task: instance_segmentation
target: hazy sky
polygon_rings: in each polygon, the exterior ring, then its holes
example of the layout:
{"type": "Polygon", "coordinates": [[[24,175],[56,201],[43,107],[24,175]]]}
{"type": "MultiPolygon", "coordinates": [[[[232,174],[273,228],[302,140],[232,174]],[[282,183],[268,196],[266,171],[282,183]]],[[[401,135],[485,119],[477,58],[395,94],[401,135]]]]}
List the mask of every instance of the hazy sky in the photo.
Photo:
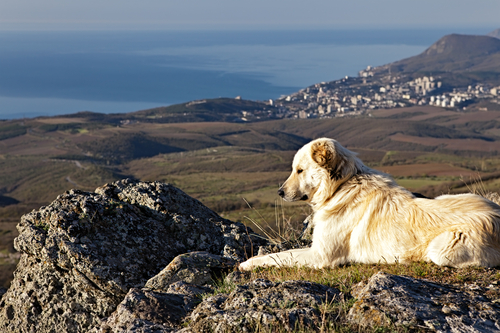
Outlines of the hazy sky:
{"type": "Polygon", "coordinates": [[[287,28],[347,28],[438,27],[477,27],[500,28],[500,0],[305,0],[120,0],[0,0],[0,30],[55,29],[59,30],[88,29],[191,29],[206,28],[210,29],[287,28]]]}

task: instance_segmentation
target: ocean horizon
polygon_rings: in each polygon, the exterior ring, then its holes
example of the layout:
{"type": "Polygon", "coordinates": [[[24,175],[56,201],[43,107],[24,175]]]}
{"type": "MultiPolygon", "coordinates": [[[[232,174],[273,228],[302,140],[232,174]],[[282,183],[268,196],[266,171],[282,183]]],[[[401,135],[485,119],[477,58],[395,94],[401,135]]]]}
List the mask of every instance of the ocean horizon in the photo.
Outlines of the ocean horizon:
{"type": "Polygon", "coordinates": [[[81,111],[90,111],[104,113],[123,113],[208,98],[240,96],[245,99],[256,100],[275,99],[319,82],[331,81],[347,76],[356,76],[358,71],[369,66],[378,66],[419,54],[444,35],[452,33],[487,34],[489,29],[455,29],[364,30],[249,31],[0,31],[0,119],[25,118],[75,113],[81,111]]]}

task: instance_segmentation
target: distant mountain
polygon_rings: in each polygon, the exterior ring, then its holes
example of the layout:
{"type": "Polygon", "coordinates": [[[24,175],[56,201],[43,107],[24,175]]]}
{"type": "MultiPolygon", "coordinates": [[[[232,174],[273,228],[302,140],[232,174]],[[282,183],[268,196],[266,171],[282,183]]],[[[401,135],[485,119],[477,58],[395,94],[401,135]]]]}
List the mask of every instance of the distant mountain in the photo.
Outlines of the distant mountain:
{"type": "Polygon", "coordinates": [[[500,28],[498,29],[497,29],[487,34],[487,36],[488,36],[500,39],[500,28]]]}
{"type": "Polygon", "coordinates": [[[389,69],[393,72],[493,72],[500,73],[500,39],[489,36],[481,36],[452,34],[443,37],[419,55],[398,61],[381,67],[381,69],[389,69]]]}

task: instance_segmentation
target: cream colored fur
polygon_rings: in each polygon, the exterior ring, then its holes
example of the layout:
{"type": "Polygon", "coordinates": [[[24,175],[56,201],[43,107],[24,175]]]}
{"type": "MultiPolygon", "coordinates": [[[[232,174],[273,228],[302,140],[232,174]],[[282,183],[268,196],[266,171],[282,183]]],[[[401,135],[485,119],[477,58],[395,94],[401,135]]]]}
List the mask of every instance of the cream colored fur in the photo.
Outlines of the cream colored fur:
{"type": "Polygon", "coordinates": [[[311,142],[300,149],[295,155],[291,174],[279,191],[286,201],[304,200],[310,204],[314,212],[313,218],[314,228],[311,248],[293,250],[251,258],[240,265],[240,269],[248,270],[258,266],[288,266],[301,265],[317,268],[330,267],[351,262],[363,263],[429,261],[445,266],[460,267],[472,265],[492,267],[500,265],[500,206],[480,196],[472,194],[443,195],[433,199],[416,198],[411,192],[397,185],[391,177],[366,166],[351,152],[332,139],[322,138],[311,142]]]}

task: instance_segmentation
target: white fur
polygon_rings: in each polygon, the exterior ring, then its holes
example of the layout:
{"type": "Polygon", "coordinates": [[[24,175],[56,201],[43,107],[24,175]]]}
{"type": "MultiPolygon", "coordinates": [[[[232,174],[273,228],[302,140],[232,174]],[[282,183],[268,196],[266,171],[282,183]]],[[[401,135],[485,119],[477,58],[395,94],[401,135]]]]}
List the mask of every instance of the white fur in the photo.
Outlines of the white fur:
{"type": "Polygon", "coordinates": [[[311,248],[297,249],[251,258],[240,265],[240,269],[249,270],[258,266],[288,266],[301,265],[317,268],[330,267],[351,262],[361,263],[431,261],[439,265],[458,267],[473,265],[490,267],[500,265],[500,206],[475,194],[443,195],[434,199],[416,198],[412,193],[397,185],[391,177],[366,166],[351,152],[332,139],[322,138],[311,142],[300,149],[294,157],[292,173],[280,189],[281,194],[286,201],[304,200],[310,204],[313,210],[313,240],[311,248]]]}

